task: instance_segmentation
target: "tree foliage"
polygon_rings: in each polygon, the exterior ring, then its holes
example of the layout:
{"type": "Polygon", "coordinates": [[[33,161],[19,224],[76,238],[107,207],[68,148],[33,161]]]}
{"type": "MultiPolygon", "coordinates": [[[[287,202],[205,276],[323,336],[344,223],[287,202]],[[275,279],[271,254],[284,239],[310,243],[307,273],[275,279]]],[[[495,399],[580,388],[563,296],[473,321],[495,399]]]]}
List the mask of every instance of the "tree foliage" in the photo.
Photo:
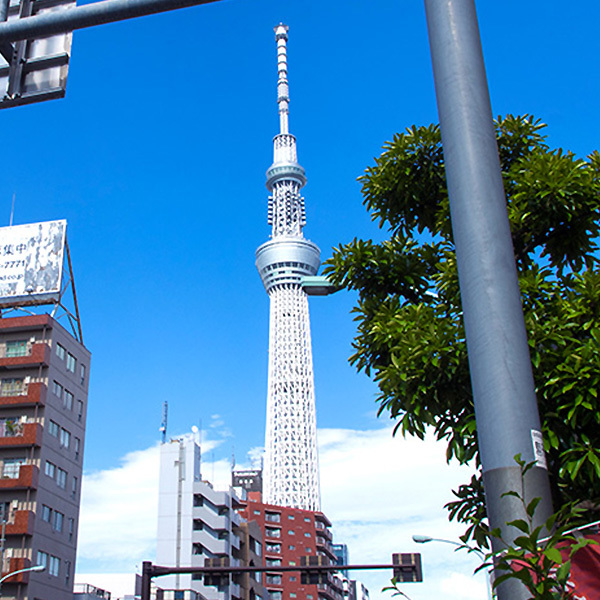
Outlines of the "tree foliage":
{"type": "MultiPolygon", "coordinates": [[[[397,431],[422,437],[430,427],[447,445],[447,457],[464,463],[478,460],[475,420],[451,227],[440,132],[437,125],[410,128],[385,145],[383,153],[361,178],[365,205],[382,229],[387,229],[390,238],[380,243],[358,239],[336,248],[324,271],[336,285],[358,291],[358,302],[354,309],[357,329],[351,363],[378,382],[380,411],[397,421],[397,431]]],[[[585,499],[592,508],[600,498],[600,414],[597,396],[600,385],[600,274],[596,257],[600,200],[600,154],[595,151],[583,160],[572,153],[547,146],[543,123],[530,116],[517,117],[509,115],[496,121],[497,138],[532,361],[556,507],[585,499]]],[[[478,523],[484,516],[481,480],[478,475],[455,491],[457,500],[449,505],[451,516],[467,523],[478,523]]]]}

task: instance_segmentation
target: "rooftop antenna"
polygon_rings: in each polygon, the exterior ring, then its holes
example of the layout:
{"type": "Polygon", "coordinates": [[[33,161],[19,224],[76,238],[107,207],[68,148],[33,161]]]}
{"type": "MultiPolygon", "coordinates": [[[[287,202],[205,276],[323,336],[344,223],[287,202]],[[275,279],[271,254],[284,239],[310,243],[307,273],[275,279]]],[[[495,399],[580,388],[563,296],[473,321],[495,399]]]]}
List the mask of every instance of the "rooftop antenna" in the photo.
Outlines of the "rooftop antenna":
{"type": "Polygon", "coordinates": [[[236,462],[235,457],[235,447],[236,446],[232,445],[232,449],[231,466],[231,471],[233,472],[235,469],[236,462]]]}
{"type": "Polygon", "coordinates": [[[10,221],[9,225],[11,226],[13,225],[13,221],[15,202],[16,194],[14,191],[12,199],[12,204],[10,217],[10,221]]]}
{"type": "Polygon", "coordinates": [[[163,407],[163,417],[160,429],[158,430],[161,432],[162,436],[162,444],[166,443],[167,427],[168,404],[167,400],[166,402],[165,400],[163,407]]]}

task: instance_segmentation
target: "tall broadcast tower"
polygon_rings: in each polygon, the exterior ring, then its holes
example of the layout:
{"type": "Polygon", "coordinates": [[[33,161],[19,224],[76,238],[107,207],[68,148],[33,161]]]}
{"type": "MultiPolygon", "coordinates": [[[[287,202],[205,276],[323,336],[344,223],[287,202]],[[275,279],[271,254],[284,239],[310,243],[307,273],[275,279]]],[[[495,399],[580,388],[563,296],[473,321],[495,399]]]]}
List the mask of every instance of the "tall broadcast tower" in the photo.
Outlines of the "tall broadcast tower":
{"type": "Polygon", "coordinates": [[[300,283],[301,276],[314,276],[319,268],[320,252],[318,246],[302,237],[305,218],[304,198],[299,194],[306,181],[304,169],[297,163],[296,138],[288,132],[289,95],[288,91],[286,43],[288,27],[280,23],[275,29],[278,60],[278,100],[280,123],[280,133],[274,137],[274,162],[267,172],[267,187],[271,194],[268,206],[268,222],[272,227],[271,239],[258,248],[256,254],[256,265],[270,299],[270,324],[268,386],[264,476],[264,503],[320,511],[320,499],[313,370],[308,301],[300,283]]]}

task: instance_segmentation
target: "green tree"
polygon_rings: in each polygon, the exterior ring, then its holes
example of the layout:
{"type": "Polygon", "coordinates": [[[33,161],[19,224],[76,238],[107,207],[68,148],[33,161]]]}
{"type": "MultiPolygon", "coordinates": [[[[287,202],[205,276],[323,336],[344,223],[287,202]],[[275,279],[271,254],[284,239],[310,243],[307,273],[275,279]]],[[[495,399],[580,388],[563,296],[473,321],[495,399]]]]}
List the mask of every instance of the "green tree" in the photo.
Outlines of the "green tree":
{"type": "MultiPolygon", "coordinates": [[[[324,271],[336,285],[359,292],[354,312],[358,328],[351,363],[378,382],[380,411],[397,421],[396,431],[421,437],[432,428],[438,439],[447,442],[447,460],[478,463],[475,421],[451,227],[440,132],[437,125],[410,128],[385,145],[383,153],[361,178],[364,202],[373,219],[389,232],[389,239],[380,243],[358,239],[336,248],[324,271]]],[[[600,496],[600,413],[597,398],[600,382],[600,274],[597,261],[598,213],[600,206],[600,154],[595,151],[585,159],[547,145],[543,123],[529,116],[517,117],[509,115],[496,121],[497,138],[541,418],[556,508],[584,500],[588,509],[595,510],[600,496]]],[[[455,491],[456,501],[449,504],[450,516],[469,524],[468,535],[484,545],[485,535],[479,526],[485,515],[481,480],[478,474],[455,491]]]]}

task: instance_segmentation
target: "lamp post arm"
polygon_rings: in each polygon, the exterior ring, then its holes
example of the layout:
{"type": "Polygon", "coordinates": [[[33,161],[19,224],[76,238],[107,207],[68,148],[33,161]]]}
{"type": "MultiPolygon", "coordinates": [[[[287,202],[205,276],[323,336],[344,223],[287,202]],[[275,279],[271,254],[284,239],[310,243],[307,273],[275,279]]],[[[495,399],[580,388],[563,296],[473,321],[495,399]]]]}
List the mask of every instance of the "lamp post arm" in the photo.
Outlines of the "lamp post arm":
{"type": "Polygon", "coordinates": [[[39,568],[40,564],[35,566],[26,568],[14,571],[7,574],[0,578],[0,584],[1,584],[7,579],[13,576],[21,573],[34,571],[35,572],[39,572],[44,570],[43,568],[39,568]]]}

